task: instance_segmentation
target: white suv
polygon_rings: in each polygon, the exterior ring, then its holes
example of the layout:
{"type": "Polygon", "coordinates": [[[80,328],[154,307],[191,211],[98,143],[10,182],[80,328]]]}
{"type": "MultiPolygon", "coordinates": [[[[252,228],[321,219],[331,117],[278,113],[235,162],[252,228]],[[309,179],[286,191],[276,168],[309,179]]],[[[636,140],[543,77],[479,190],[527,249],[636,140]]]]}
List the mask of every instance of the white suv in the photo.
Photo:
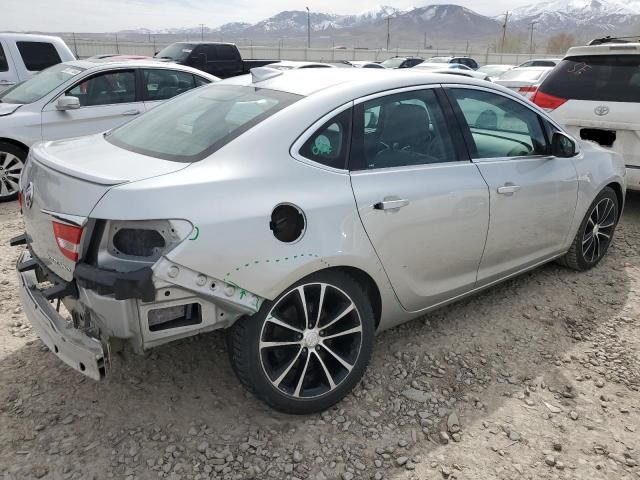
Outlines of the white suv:
{"type": "Polygon", "coordinates": [[[614,39],[603,39],[601,44],[571,48],[560,64],[552,71],[539,88],[532,101],[552,114],[555,119],[566,126],[567,130],[577,138],[592,141],[623,156],[626,166],[626,181],[628,189],[640,191],[640,44],[614,39]]]}

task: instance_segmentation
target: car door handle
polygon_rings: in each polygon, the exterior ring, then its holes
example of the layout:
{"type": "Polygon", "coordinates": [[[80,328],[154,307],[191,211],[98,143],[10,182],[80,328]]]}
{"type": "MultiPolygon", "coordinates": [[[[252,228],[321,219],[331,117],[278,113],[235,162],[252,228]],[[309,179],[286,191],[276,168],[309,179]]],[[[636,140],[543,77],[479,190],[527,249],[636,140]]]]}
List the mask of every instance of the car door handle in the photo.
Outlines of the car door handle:
{"type": "Polygon", "coordinates": [[[396,210],[409,205],[409,200],[403,199],[392,199],[386,200],[377,203],[373,205],[373,209],[380,210],[386,211],[391,210],[396,210]]]}
{"type": "Polygon", "coordinates": [[[128,110],[122,113],[121,115],[126,116],[133,116],[138,115],[141,113],[140,110],[132,109],[134,110],[128,110]]]}
{"type": "Polygon", "coordinates": [[[509,196],[514,194],[515,193],[520,190],[521,186],[510,183],[507,183],[503,186],[502,186],[497,189],[497,193],[500,194],[509,196]]]}
{"type": "Polygon", "coordinates": [[[7,80],[0,80],[0,85],[12,85],[16,82],[12,82],[7,80]]]}

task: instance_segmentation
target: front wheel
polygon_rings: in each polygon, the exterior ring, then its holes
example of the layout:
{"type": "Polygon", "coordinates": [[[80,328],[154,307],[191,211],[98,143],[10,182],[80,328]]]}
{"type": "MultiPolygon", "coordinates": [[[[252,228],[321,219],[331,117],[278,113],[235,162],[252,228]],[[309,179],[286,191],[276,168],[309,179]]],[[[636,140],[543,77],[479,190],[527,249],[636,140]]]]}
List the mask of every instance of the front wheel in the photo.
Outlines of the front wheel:
{"type": "Polygon", "coordinates": [[[573,269],[580,271],[588,270],[596,266],[606,254],[611,243],[616,228],[619,215],[619,203],[616,193],[609,187],[605,187],[596,198],[588,209],[585,217],[582,222],[570,249],[565,256],[560,259],[560,263],[573,269]]]}
{"type": "Polygon", "coordinates": [[[236,374],[245,387],[270,406],[285,413],[304,414],[322,411],[332,406],[350,392],[362,377],[371,356],[375,325],[374,317],[370,302],[361,286],[349,276],[340,272],[320,272],[304,279],[291,287],[272,302],[266,302],[257,314],[237,321],[229,333],[229,355],[236,374]]]}
{"type": "Polygon", "coordinates": [[[9,143],[4,142],[0,142],[0,202],[5,202],[17,199],[19,188],[19,181],[27,155],[25,151],[9,143]]]}

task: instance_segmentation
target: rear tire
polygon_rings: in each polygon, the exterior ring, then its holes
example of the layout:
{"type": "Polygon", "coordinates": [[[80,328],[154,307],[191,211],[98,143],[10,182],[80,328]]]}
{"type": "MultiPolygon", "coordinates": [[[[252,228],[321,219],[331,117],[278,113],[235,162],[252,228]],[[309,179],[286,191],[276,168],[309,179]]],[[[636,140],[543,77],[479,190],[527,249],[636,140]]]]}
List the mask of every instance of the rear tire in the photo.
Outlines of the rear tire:
{"type": "Polygon", "coordinates": [[[611,243],[617,225],[619,214],[619,203],[616,193],[609,187],[605,187],[591,204],[578,230],[570,249],[565,256],[558,260],[558,263],[578,271],[586,271],[596,266],[606,254],[611,243]]]}
{"type": "Polygon", "coordinates": [[[19,181],[27,156],[26,151],[12,144],[4,142],[0,142],[0,202],[5,202],[17,199],[19,188],[19,181]]]}
{"type": "Polygon", "coordinates": [[[345,273],[332,271],[313,274],[290,287],[272,302],[266,302],[255,315],[238,320],[228,332],[229,355],[235,373],[246,388],[274,409],[291,414],[307,414],[326,410],[347,395],[361,379],[369,362],[372,350],[375,326],[374,316],[370,301],[361,286],[345,273]]]}

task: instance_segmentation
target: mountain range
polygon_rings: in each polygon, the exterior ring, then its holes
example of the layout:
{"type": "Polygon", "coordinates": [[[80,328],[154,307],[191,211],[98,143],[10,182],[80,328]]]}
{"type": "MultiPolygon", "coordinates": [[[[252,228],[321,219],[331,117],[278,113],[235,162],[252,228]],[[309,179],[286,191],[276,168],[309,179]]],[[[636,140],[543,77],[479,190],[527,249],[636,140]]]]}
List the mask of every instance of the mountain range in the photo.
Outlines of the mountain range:
{"type": "MultiPolygon", "coordinates": [[[[383,48],[386,44],[388,24],[391,40],[390,47],[411,48],[429,46],[436,48],[457,47],[467,44],[486,46],[497,41],[501,36],[505,15],[490,17],[461,6],[444,4],[418,7],[406,10],[384,5],[354,15],[339,15],[313,11],[309,13],[313,40],[313,46],[324,47],[335,45],[354,47],[383,48]]],[[[603,35],[640,35],[640,0],[548,0],[517,8],[509,12],[508,34],[528,39],[527,33],[534,24],[536,39],[541,42],[553,35],[560,33],[574,34],[579,41],[603,35]]],[[[281,11],[273,16],[253,24],[241,22],[228,23],[214,28],[174,28],[151,32],[147,30],[121,32],[128,34],[147,34],[181,36],[189,38],[206,34],[207,38],[244,43],[250,42],[267,44],[281,42],[291,45],[302,45],[306,44],[307,24],[307,11],[281,11]]]]}

